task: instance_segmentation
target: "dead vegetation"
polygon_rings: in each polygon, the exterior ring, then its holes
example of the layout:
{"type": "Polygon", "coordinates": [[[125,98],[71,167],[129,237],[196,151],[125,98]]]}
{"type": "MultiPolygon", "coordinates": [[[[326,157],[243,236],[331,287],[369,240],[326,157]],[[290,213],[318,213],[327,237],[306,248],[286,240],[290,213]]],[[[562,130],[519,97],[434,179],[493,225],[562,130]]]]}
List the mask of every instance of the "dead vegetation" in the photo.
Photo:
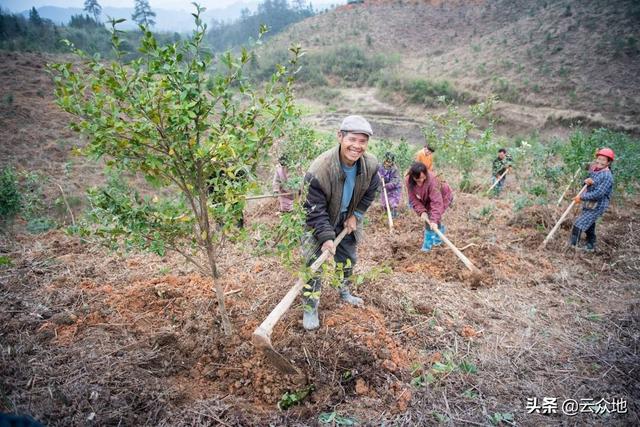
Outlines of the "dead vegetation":
{"type": "Polygon", "coordinates": [[[489,93],[497,94],[505,104],[504,119],[522,127],[537,128],[570,126],[578,123],[590,127],[605,127],[638,133],[640,87],[636,77],[639,73],[640,7],[633,0],[618,0],[605,3],[596,0],[582,1],[509,1],[501,0],[477,1],[416,1],[372,0],[363,4],[340,7],[334,11],[318,15],[295,25],[275,38],[275,43],[285,49],[292,39],[298,41],[311,53],[329,51],[337,46],[357,46],[369,55],[400,55],[400,65],[386,72],[391,76],[422,79],[435,82],[448,79],[457,90],[470,92],[480,98],[489,93]]]}
{"type": "MultiPolygon", "coordinates": [[[[565,229],[543,253],[536,250],[555,212],[533,207],[516,213],[510,202],[461,193],[443,219],[450,239],[486,274],[478,284],[444,245],[427,254],[419,253],[423,230],[411,212],[403,212],[392,237],[379,207],[368,213],[367,240],[359,249],[358,273],[368,273],[385,266],[393,272],[368,278],[356,291],[368,303],[363,310],[343,306],[332,289],[325,289],[320,308],[322,328],[309,334],[302,329],[300,303],[296,303],[274,330],[273,345],[303,369],[307,378],[282,377],[252,347],[249,336],[295,281],[275,258],[251,256],[252,241],[229,247],[222,264],[230,314],[239,334],[226,339],[221,332],[210,282],[190,269],[178,258],[134,254],[118,255],[58,231],[30,236],[18,222],[15,234],[0,241],[0,254],[6,261],[0,268],[0,412],[28,413],[49,425],[315,425],[322,413],[334,413],[366,425],[429,425],[438,423],[490,425],[498,414],[512,414],[518,425],[583,424],[639,425],[638,352],[640,317],[638,290],[640,248],[637,198],[617,200],[598,227],[599,253],[564,253],[565,229]],[[526,401],[532,397],[627,399],[628,413],[608,415],[582,414],[578,416],[527,414],[526,401]],[[294,392],[312,384],[315,388],[303,403],[281,411],[276,407],[284,392],[294,392]],[[477,210],[491,205],[491,216],[479,216],[477,210]]],[[[52,147],[63,135],[64,115],[53,112],[50,95],[29,97],[12,88],[28,117],[47,119],[24,122],[2,109],[2,159],[56,178],[63,163],[71,159],[67,144],[54,156],[42,147],[52,147]]],[[[69,194],[81,195],[86,183],[101,179],[92,166],[72,168],[65,180],[69,194]]],[[[273,222],[273,203],[256,203],[247,212],[248,222],[273,222]]],[[[26,78],[42,68],[31,65],[21,70],[26,78]]],[[[29,56],[17,62],[43,60],[29,56]]]]}
{"type": "MultiPolygon", "coordinates": [[[[536,425],[546,422],[544,416],[525,414],[526,397],[586,398],[603,396],[627,398],[630,412],[610,419],[622,423],[635,423],[638,330],[637,265],[639,241],[634,233],[621,240],[602,238],[602,254],[562,254],[559,241],[547,253],[536,252],[521,241],[509,243],[516,233],[539,240],[536,227],[498,225],[494,243],[487,240],[491,232],[465,218],[465,205],[477,196],[460,196],[460,201],[445,217],[451,239],[461,247],[476,236],[485,241],[464,250],[490,280],[474,287],[463,265],[442,246],[425,255],[418,251],[422,230],[408,211],[398,221],[398,236],[389,237],[381,211],[372,211],[367,244],[360,250],[361,273],[386,264],[394,271],[363,283],[357,291],[368,303],[364,310],[343,306],[333,291],[326,288],[321,303],[321,330],[304,333],[298,303],[275,329],[273,344],[307,373],[304,380],[279,375],[252,347],[249,336],[294,280],[274,259],[243,257],[243,247],[230,248],[225,263],[227,291],[241,290],[228,296],[230,314],[240,333],[226,340],[217,321],[211,286],[207,279],[185,269],[178,259],[163,260],[145,254],[121,258],[56,231],[36,237],[20,235],[15,242],[3,241],[2,250],[14,264],[2,269],[3,287],[2,383],[4,410],[29,412],[50,424],[130,424],[171,425],[186,423],[262,424],[266,420],[276,423],[315,423],[320,412],[336,411],[365,423],[429,424],[437,421],[434,412],[454,421],[486,424],[493,413],[514,413],[519,424],[536,425]],[[316,387],[304,404],[282,412],[275,407],[284,392],[297,390],[311,383],[316,387]],[[433,380],[416,387],[414,379],[425,373],[433,373],[433,380]],[[437,363],[451,367],[451,372],[432,371],[437,363]],[[459,366],[476,366],[475,372],[461,372],[459,366]]],[[[600,232],[604,236],[621,227],[638,227],[637,219],[616,208],[609,214],[600,232]]],[[[585,424],[599,424],[603,419],[583,414],[576,419],[585,424]]]]}

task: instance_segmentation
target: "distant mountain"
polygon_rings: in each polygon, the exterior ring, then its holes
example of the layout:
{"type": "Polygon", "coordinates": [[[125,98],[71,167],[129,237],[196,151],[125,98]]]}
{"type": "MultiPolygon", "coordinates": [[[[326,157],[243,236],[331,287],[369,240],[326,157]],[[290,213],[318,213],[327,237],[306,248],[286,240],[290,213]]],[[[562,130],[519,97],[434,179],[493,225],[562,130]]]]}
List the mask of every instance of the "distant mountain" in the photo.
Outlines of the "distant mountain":
{"type": "MultiPolygon", "coordinates": [[[[168,31],[183,32],[192,30],[194,25],[192,13],[195,9],[189,8],[182,10],[152,9],[156,14],[155,20],[156,24],[154,28],[161,31],[168,31]]],[[[257,9],[257,4],[252,1],[250,2],[240,2],[224,8],[216,9],[207,9],[203,15],[204,22],[208,23],[213,19],[225,21],[231,21],[240,17],[242,9],[246,8],[253,12],[257,9]]],[[[43,6],[36,9],[41,17],[52,20],[56,24],[63,25],[68,23],[73,15],[82,14],[85,12],[80,8],[67,8],[52,6],[43,6]]],[[[106,22],[109,17],[118,19],[123,18],[128,20],[118,26],[124,30],[137,28],[137,25],[130,19],[133,12],[133,8],[104,7],[101,16],[101,21],[106,22]]],[[[20,13],[26,16],[30,15],[28,9],[20,13]]]]}
{"type": "MultiPolygon", "coordinates": [[[[179,10],[160,9],[152,8],[156,15],[156,22],[155,29],[161,31],[174,31],[179,32],[192,31],[194,22],[191,15],[194,11],[193,5],[185,3],[185,9],[179,10]]],[[[204,22],[209,23],[213,19],[226,22],[235,20],[241,16],[241,11],[246,8],[252,12],[256,11],[259,3],[263,0],[247,0],[238,2],[224,8],[208,9],[204,12],[203,17],[204,22]]],[[[71,16],[84,13],[82,8],[50,6],[46,5],[36,8],[41,17],[52,20],[55,24],[65,25],[70,21],[71,16]]],[[[101,18],[103,22],[107,22],[107,17],[127,19],[118,27],[124,30],[137,28],[136,24],[132,22],[131,17],[134,8],[103,7],[101,18]]],[[[14,11],[20,10],[24,7],[23,0],[0,0],[0,6],[3,10],[14,11]]],[[[344,4],[345,0],[321,0],[311,2],[316,10],[323,10],[334,5],[344,4]]],[[[19,12],[25,16],[29,16],[29,9],[19,12]]]]}

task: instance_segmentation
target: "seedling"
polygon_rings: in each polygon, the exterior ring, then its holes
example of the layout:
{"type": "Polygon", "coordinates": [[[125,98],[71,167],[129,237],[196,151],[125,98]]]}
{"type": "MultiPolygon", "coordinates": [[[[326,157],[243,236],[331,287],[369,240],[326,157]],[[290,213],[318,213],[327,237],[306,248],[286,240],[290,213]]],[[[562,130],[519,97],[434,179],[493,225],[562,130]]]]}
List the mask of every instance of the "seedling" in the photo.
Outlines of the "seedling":
{"type": "Polygon", "coordinates": [[[330,424],[340,426],[350,426],[357,425],[357,419],[346,417],[338,414],[334,411],[332,412],[325,412],[320,414],[318,418],[318,422],[325,424],[330,424]]]}
{"type": "Polygon", "coordinates": [[[497,412],[488,418],[493,425],[499,425],[504,422],[505,423],[512,424],[514,420],[514,415],[511,413],[505,413],[497,412]]]}
{"type": "Polygon", "coordinates": [[[277,405],[280,410],[286,410],[295,405],[299,404],[311,394],[311,392],[315,390],[315,386],[316,385],[312,384],[304,388],[293,392],[285,392],[279,401],[277,405]]]}

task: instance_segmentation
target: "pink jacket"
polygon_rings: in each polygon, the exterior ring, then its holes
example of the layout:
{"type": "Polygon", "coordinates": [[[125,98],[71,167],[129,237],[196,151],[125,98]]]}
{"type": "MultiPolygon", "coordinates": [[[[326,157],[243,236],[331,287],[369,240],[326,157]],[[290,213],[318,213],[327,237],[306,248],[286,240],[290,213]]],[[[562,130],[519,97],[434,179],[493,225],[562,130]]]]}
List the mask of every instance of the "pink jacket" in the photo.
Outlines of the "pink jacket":
{"type": "MultiPolygon", "coordinates": [[[[281,165],[277,165],[272,184],[272,189],[274,193],[285,193],[290,191],[285,186],[286,181],[287,183],[288,177],[286,171],[281,165]]],[[[280,211],[285,212],[290,212],[293,208],[293,201],[294,197],[292,196],[283,196],[277,197],[280,205],[280,211]]]]}
{"type": "Polygon", "coordinates": [[[414,210],[418,216],[425,212],[427,213],[430,221],[436,223],[440,223],[443,214],[451,203],[453,197],[452,190],[446,182],[440,182],[433,173],[428,172],[428,178],[422,186],[414,186],[412,190],[409,186],[409,179],[408,175],[405,182],[407,187],[410,202],[414,210]]]}

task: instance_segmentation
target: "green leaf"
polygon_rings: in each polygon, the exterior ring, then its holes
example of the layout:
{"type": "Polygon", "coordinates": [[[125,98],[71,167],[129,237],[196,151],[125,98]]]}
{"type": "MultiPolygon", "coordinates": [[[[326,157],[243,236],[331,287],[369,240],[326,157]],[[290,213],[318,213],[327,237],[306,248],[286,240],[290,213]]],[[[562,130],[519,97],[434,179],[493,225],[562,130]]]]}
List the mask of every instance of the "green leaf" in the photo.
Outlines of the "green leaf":
{"type": "Polygon", "coordinates": [[[340,415],[334,411],[332,412],[325,412],[320,414],[318,418],[318,422],[325,424],[331,424],[339,426],[350,426],[357,425],[357,420],[355,419],[340,415]]]}
{"type": "Polygon", "coordinates": [[[459,364],[459,368],[463,373],[470,374],[476,374],[477,372],[477,367],[473,363],[465,361],[464,361],[459,364]]]}
{"type": "Polygon", "coordinates": [[[466,389],[462,394],[463,397],[474,399],[478,397],[479,395],[477,391],[473,389],[466,389]]]}
{"type": "Polygon", "coordinates": [[[284,410],[288,409],[292,406],[296,405],[300,403],[309,396],[311,392],[315,390],[315,385],[312,384],[304,388],[293,392],[285,392],[282,396],[277,405],[280,410],[284,410]]]}

